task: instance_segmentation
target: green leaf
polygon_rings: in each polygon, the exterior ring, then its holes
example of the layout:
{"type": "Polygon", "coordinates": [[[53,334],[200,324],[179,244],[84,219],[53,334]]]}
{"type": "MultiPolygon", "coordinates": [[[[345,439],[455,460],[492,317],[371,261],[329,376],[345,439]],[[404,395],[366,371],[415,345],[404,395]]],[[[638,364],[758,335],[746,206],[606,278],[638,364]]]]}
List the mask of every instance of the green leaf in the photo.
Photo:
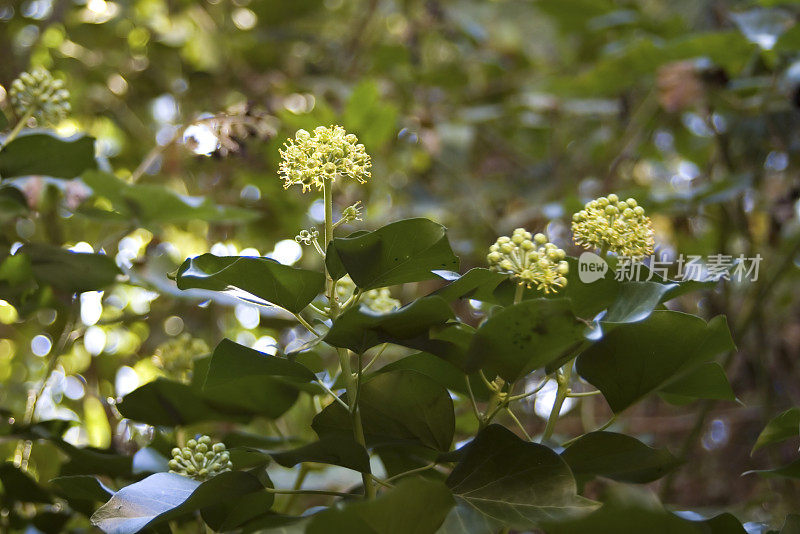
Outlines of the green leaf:
{"type": "Polygon", "coordinates": [[[336,347],[347,348],[361,355],[370,348],[385,342],[391,342],[400,344],[426,336],[431,328],[443,325],[455,317],[449,305],[439,297],[423,297],[399,309],[385,314],[379,314],[359,308],[352,308],[337,318],[325,336],[324,341],[336,347]]]}
{"type": "Polygon", "coordinates": [[[105,502],[112,496],[114,492],[101,483],[96,477],[87,475],[78,475],[74,476],[66,476],[58,477],[50,481],[62,495],[75,499],[81,499],[99,502],[105,502]]]}
{"type": "MultiPolygon", "coordinates": [[[[446,389],[429,378],[413,371],[397,371],[379,374],[361,385],[359,396],[359,404],[365,438],[369,447],[398,444],[418,445],[445,452],[449,450],[454,435],[455,419],[452,400],[446,389]]],[[[329,436],[352,436],[352,419],[348,411],[338,403],[331,403],[313,419],[312,427],[321,438],[329,436]]]]}
{"type": "Polygon", "coordinates": [[[795,407],[787,410],[770,420],[758,437],[752,450],[751,455],[761,448],[765,446],[781,442],[794,437],[800,435],[800,408],[795,407]]]}
{"type": "Polygon", "coordinates": [[[651,534],[747,534],[740,522],[730,514],[722,514],[707,520],[688,520],[666,511],[660,503],[649,495],[637,493],[628,488],[612,488],[611,494],[600,509],[586,516],[561,520],[548,520],[544,526],[547,534],[582,534],[597,532],[621,534],[638,534],[644,532],[651,534]]]}
{"type": "Polygon", "coordinates": [[[758,474],[765,477],[782,477],[800,479],[800,459],[799,459],[787,465],[771,469],[757,470],[751,470],[744,473],[742,475],[753,474],[758,474]]]}
{"type": "Polygon", "coordinates": [[[487,516],[463,499],[457,499],[457,504],[450,510],[437,534],[494,534],[502,527],[503,523],[492,517],[487,516]]]}
{"type": "Polygon", "coordinates": [[[326,534],[337,532],[353,534],[432,534],[436,532],[453,505],[453,496],[443,483],[422,478],[404,479],[392,489],[371,501],[350,503],[341,508],[330,508],[313,516],[306,530],[307,534],[326,534]]]}
{"type": "Polygon", "coordinates": [[[29,258],[31,271],[38,284],[45,285],[70,293],[90,291],[103,289],[115,282],[116,278],[121,272],[111,257],[102,254],[73,252],[63,248],[40,244],[25,244],[13,256],[22,255],[29,258]]]}
{"type": "MultiPolygon", "coordinates": [[[[96,194],[110,200],[116,212],[126,218],[135,220],[146,226],[180,223],[197,219],[209,222],[241,222],[258,218],[258,213],[244,208],[217,206],[209,198],[188,196],[179,194],[162,185],[152,184],[132,184],[124,181],[109,173],[93,171],[82,174],[82,179],[96,194]]],[[[83,213],[90,215],[89,211],[83,213]]]]}
{"type": "Polygon", "coordinates": [[[654,311],[650,317],[642,322],[618,326],[580,355],[577,360],[577,372],[602,392],[613,411],[619,413],[645,396],[666,386],[692,371],[718,354],[735,349],[725,318],[720,315],[708,323],[698,317],[673,311],[654,311]]]}
{"type": "Polygon", "coordinates": [[[241,410],[227,410],[214,406],[190,386],[163,378],[157,378],[156,380],[139,387],[124,397],[117,407],[123,416],[136,421],[158,426],[181,426],[204,421],[241,419],[243,414],[241,410]]]}
{"type": "Polygon", "coordinates": [[[630,323],[642,321],[648,317],[662,300],[665,294],[672,289],[679,286],[672,284],[665,284],[653,282],[639,282],[633,281],[621,283],[616,298],[609,308],[607,313],[602,320],[607,323],[630,323]]]}
{"type": "Polygon", "coordinates": [[[279,417],[293,405],[298,395],[298,384],[315,381],[315,375],[298,363],[280,357],[268,355],[236,343],[224,338],[214,350],[202,389],[203,397],[216,405],[237,410],[243,410],[273,418],[279,417]]]}
{"type": "Polygon", "coordinates": [[[0,483],[2,483],[2,489],[5,496],[5,500],[12,502],[41,503],[47,504],[52,503],[52,498],[47,490],[43,488],[29,475],[13,465],[10,461],[0,464],[0,483]]]}
{"type": "Polygon", "coordinates": [[[583,435],[566,448],[561,455],[570,467],[577,480],[587,480],[596,476],[600,476],[623,482],[640,483],[651,482],[660,478],[679,465],[680,461],[665,449],[651,448],[633,437],[616,433],[599,431],[583,435]]]}
{"type": "Polygon", "coordinates": [[[200,509],[234,501],[263,488],[262,483],[254,475],[239,471],[222,473],[202,483],[173,473],[157,473],[124,488],[115,493],[108,502],[99,508],[91,517],[92,524],[102,529],[107,534],[132,534],[147,527],[153,527],[200,509]]]}
{"type": "Polygon", "coordinates": [[[659,391],[659,395],[668,402],[679,405],[687,403],[697,399],[706,399],[736,401],[736,397],[721,365],[715,362],[707,362],[688,374],[667,385],[659,391]]]}
{"type": "Polygon", "coordinates": [[[394,222],[376,230],[356,237],[336,238],[331,243],[337,257],[357,286],[365,290],[405,283],[422,281],[438,277],[433,271],[440,270],[458,270],[459,260],[454,254],[447,239],[445,227],[424,218],[416,218],[394,222]]]}
{"type": "Polygon", "coordinates": [[[79,136],[69,139],[61,138],[51,133],[32,133],[20,135],[3,148],[0,152],[0,177],[7,178],[20,176],[39,175],[70,179],[77,177],[85,171],[96,167],[94,145],[95,139],[87,136],[79,136]]]}
{"type": "MultiPolygon", "coordinates": [[[[381,367],[375,374],[401,370],[408,370],[415,371],[432,379],[449,390],[465,395],[469,394],[466,385],[466,375],[454,365],[430,353],[421,352],[407,356],[381,367]]],[[[484,401],[489,399],[491,392],[477,375],[469,376],[471,388],[476,399],[484,401]]]]}
{"type": "Polygon", "coordinates": [[[341,466],[361,472],[370,472],[369,456],[364,447],[357,443],[350,437],[332,435],[324,437],[318,441],[287,451],[269,453],[272,458],[279,464],[285,467],[291,467],[302,462],[315,462],[341,466]]]}
{"type": "Polygon", "coordinates": [[[571,516],[588,512],[596,505],[592,502],[577,495],[577,485],[566,462],[557,454],[546,446],[521,440],[510,431],[498,425],[491,425],[480,431],[471,443],[467,445],[465,453],[448,478],[446,483],[457,497],[457,502],[464,501],[486,516],[498,520],[516,529],[528,529],[536,527],[542,520],[571,516]]]}
{"type": "Polygon", "coordinates": [[[176,279],[178,287],[183,290],[195,288],[228,292],[244,300],[262,304],[267,303],[273,304],[294,313],[299,313],[324,289],[325,277],[322,273],[283,265],[269,258],[255,257],[221,257],[210,254],[204,254],[186,260],[179,268],[176,279]]]}
{"type": "Polygon", "coordinates": [[[489,372],[490,376],[498,375],[507,380],[512,382],[576,349],[583,343],[586,325],[575,317],[571,309],[571,303],[565,299],[538,299],[522,302],[504,309],[494,314],[478,328],[468,352],[467,371],[483,368],[489,372]]]}

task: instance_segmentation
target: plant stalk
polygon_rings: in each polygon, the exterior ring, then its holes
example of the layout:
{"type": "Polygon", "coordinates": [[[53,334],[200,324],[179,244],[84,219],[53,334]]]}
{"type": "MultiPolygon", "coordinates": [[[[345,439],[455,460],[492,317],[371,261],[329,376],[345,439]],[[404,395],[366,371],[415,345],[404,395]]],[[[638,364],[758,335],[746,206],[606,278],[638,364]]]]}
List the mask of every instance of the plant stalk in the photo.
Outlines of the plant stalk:
{"type": "MultiPolygon", "coordinates": [[[[350,413],[352,420],[354,437],[355,441],[366,448],[366,444],[360,412],[358,408],[358,384],[360,380],[361,369],[359,368],[359,378],[354,377],[350,363],[350,355],[348,349],[337,349],[341,370],[345,383],[350,413]]],[[[333,237],[333,213],[332,180],[325,178],[323,184],[323,196],[325,211],[324,248],[326,252],[333,237]]],[[[335,283],[329,273],[326,265],[325,269],[326,277],[326,292],[329,302],[331,319],[335,320],[339,313],[339,308],[335,293],[335,283]]],[[[363,472],[362,477],[366,499],[375,498],[375,488],[373,484],[371,472],[363,472]]]]}
{"type": "Polygon", "coordinates": [[[15,139],[25,126],[27,122],[33,114],[35,112],[35,108],[30,108],[20,119],[12,130],[0,144],[0,150],[6,147],[9,143],[15,139]]]}
{"type": "Polygon", "coordinates": [[[557,391],[555,401],[550,413],[546,426],[541,439],[542,442],[549,440],[552,436],[554,429],[559,417],[561,409],[569,391],[569,384],[574,358],[561,368],[561,372],[557,376],[557,391]]]}

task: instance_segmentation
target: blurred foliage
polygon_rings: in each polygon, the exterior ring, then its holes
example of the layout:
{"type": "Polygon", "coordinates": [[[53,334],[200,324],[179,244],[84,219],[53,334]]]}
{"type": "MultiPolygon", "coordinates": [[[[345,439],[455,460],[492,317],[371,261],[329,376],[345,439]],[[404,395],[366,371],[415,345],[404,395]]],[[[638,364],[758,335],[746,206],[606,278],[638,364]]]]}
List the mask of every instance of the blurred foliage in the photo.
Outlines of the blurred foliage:
{"type": "MultiPolygon", "coordinates": [[[[800,6],[790,0],[495,0],[295,0],[131,0],[0,0],[0,130],[17,123],[7,92],[19,73],[41,65],[66,82],[73,112],[53,130],[70,141],[49,149],[50,134],[35,131],[16,139],[50,156],[9,163],[12,146],[0,153],[0,389],[4,425],[62,420],[66,426],[2,431],[0,454],[10,462],[27,456],[27,475],[3,466],[2,487],[18,484],[28,502],[47,503],[66,494],[72,508],[92,511],[108,492],[87,479],[64,481],[65,492],[38,487],[30,476],[44,484],[80,464],[108,481],[136,470],[128,457],[151,448],[166,456],[178,435],[125,419],[121,398],[142,384],[209,403],[193,388],[210,350],[223,336],[265,352],[292,352],[307,342],[289,314],[199,290],[180,292],[169,277],[186,257],[210,252],[220,256],[265,255],[306,268],[322,267],[311,249],[297,246],[293,235],[322,221],[322,204],[292,188],[285,192],[277,175],[279,146],[298,129],[336,123],[357,134],[373,158],[372,178],[366,187],[343,186],[336,200],[340,209],[362,200],[367,223],[346,224],[345,229],[373,229],[403,217],[428,217],[445,225],[462,272],[482,265],[490,243],[519,226],[542,232],[573,256],[569,216],[587,200],[610,192],[635,196],[653,218],[659,252],[764,257],[758,282],[723,284],[672,300],[669,307],[704,317],[727,316],[738,350],[722,361],[737,398],[744,404],[696,402],[690,412],[650,398],[626,413],[625,430],[674,453],[688,464],[652,487],[673,510],[731,511],[740,519],[780,527],[800,498],[795,480],[739,474],[793,463],[797,455],[796,428],[783,431],[790,440],[749,456],[763,427],[778,413],[800,404],[800,373],[795,358],[800,351],[800,204],[800,6]],[[61,263],[42,262],[42,249],[105,253],[78,260],[67,254],[61,263]],[[94,139],[96,162],[84,149],[94,139]]],[[[256,420],[244,435],[227,420],[194,423],[187,430],[258,448],[315,436],[306,423],[318,407],[299,401],[277,421],[256,420]]],[[[592,430],[612,413],[603,400],[587,396],[563,419],[563,428],[592,430]]],[[[35,523],[44,532],[88,528],[86,518],[63,518],[55,505],[35,523]]],[[[402,285],[393,295],[405,303],[442,285],[425,281],[402,285]]],[[[316,372],[331,368],[327,355],[311,350],[297,359],[316,372]]],[[[531,401],[518,414],[532,433],[545,425],[531,401]]],[[[456,440],[476,431],[468,409],[455,417],[456,440]]],[[[336,470],[310,476],[344,488],[354,480],[336,470]]],[[[458,314],[474,325],[484,316],[480,308],[461,301],[458,314]]],[[[627,504],[597,512],[611,525],[627,504]]],[[[270,474],[289,487],[294,475],[284,469],[270,474]]],[[[588,496],[606,492],[603,482],[588,482],[588,496]]],[[[392,346],[385,356],[396,361],[409,351],[392,346]]],[[[685,520],[658,508],[645,516],[685,520]]],[[[0,517],[2,527],[17,526],[7,514],[0,517]]],[[[393,456],[387,452],[382,461],[391,472],[393,456]]]]}

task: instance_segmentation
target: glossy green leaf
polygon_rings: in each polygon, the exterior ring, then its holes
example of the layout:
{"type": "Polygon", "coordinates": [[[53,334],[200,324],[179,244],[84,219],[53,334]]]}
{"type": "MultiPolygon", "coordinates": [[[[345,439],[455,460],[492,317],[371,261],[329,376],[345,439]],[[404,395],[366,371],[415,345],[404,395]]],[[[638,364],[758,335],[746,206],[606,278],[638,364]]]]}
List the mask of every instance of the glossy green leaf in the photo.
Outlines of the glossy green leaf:
{"type": "Polygon", "coordinates": [[[227,408],[245,410],[271,418],[277,418],[293,405],[298,395],[298,384],[315,381],[315,376],[301,364],[282,358],[262,353],[224,338],[214,350],[202,389],[203,396],[208,401],[227,408]]]}
{"type": "MultiPolygon", "coordinates": [[[[466,385],[466,375],[457,367],[441,358],[429,353],[421,352],[407,356],[381,367],[376,373],[381,373],[400,370],[408,370],[415,371],[432,379],[449,390],[465,395],[469,394],[466,385]]],[[[473,374],[470,378],[471,389],[477,400],[485,401],[490,397],[491,393],[479,376],[473,374]]]]}
{"type": "Polygon", "coordinates": [[[459,260],[454,254],[447,239],[445,227],[427,219],[418,218],[398,221],[387,225],[377,230],[356,237],[336,238],[331,243],[336,255],[357,286],[365,290],[436,278],[435,270],[458,270],[459,260]]]}
{"type": "Polygon", "coordinates": [[[775,468],[769,469],[747,471],[743,474],[758,474],[765,477],[782,477],[800,479],[800,460],[796,460],[789,464],[775,468]]]}
{"type": "Polygon", "coordinates": [[[706,399],[735,401],[736,397],[721,365],[715,362],[707,362],[688,374],[665,386],[659,391],[659,395],[665,400],[673,404],[682,405],[697,399],[706,399]]]}
{"type": "Polygon", "coordinates": [[[371,501],[350,503],[341,508],[330,508],[313,516],[306,530],[307,534],[328,534],[334,532],[353,534],[434,534],[440,526],[453,505],[453,496],[443,483],[422,478],[412,478],[401,481],[392,489],[371,501]]]}
{"type": "Polygon", "coordinates": [[[148,227],[155,225],[171,224],[185,222],[197,219],[209,222],[242,222],[258,218],[258,213],[244,208],[217,206],[209,198],[181,195],[160,184],[132,184],[124,181],[109,173],[93,171],[82,174],[82,179],[93,190],[96,195],[105,197],[111,202],[116,213],[127,219],[133,219],[148,227]]]}
{"type": "Polygon", "coordinates": [[[204,421],[217,420],[235,420],[243,415],[241,410],[227,410],[214,406],[190,386],[163,378],[159,378],[136,389],[124,397],[117,407],[123,416],[136,421],[159,426],[181,426],[204,421]]]}
{"type": "Polygon", "coordinates": [[[105,502],[112,496],[114,492],[101,483],[96,477],[87,475],[75,475],[58,477],[50,481],[53,486],[57,489],[59,493],[73,499],[81,499],[99,502],[105,502]]]}
{"type": "MultiPolygon", "coordinates": [[[[396,371],[379,374],[361,385],[359,403],[365,438],[369,447],[384,445],[404,444],[421,446],[440,451],[448,451],[453,439],[455,423],[453,403],[447,390],[428,377],[412,371],[396,371]]],[[[312,427],[321,438],[329,436],[352,436],[352,420],[348,411],[338,403],[331,403],[313,419],[312,427]]]]}
{"type": "Polygon", "coordinates": [[[542,520],[583,514],[592,510],[596,504],[577,495],[577,485],[566,462],[557,454],[546,446],[521,440],[510,431],[498,425],[490,425],[481,431],[467,447],[465,453],[448,478],[447,484],[457,498],[457,502],[464,501],[486,516],[503,521],[507,525],[517,529],[528,529],[536,527],[542,520]]]}
{"type": "Polygon", "coordinates": [[[646,495],[637,495],[628,490],[619,493],[613,492],[600,509],[586,516],[558,521],[548,520],[544,526],[548,534],[585,534],[589,532],[605,532],[617,534],[638,534],[644,532],[651,534],[746,534],[744,527],[735,517],[729,514],[721,514],[709,519],[693,520],[686,519],[665,510],[661,504],[653,498],[646,495]]]}
{"type": "Polygon", "coordinates": [[[368,472],[370,468],[368,452],[350,437],[333,435],[324,437],[318,441],[287,451],[268,453],[276,462],[285,467],[291,467],[302,462],[312,462],[343,466],[361,472],[368,472]]]}
{"type": "Polygon", "coordinates": [[[468,352],[467,370],[485,369],[491,376],[498,375],[507,380],[513,382],[535,369],[542,367],[576,349],[583,343],[586,324],[574,317],[569,300],[563,299],[537,299],[523,302],[504,309],[494,314],[478,328],[468,352]]]}
{"type": "Polygon", "coordinates": [[[261,304],[273,304],[296,314],[301,311],[324,290],[325,278],[322,273],[283,265],[271,259],[260,257],[221,257],[210,254],[205,254],[185,260],[179,269],[176,278],[179,289],[203,289],[227,292],[244,300],[261,304]]]}
{"type": "Polygon", "coordinates": [[[568,446],[561,455],[570,467],[577,480],[587,480],[596,476],[600,476],[623,482],[645,483],[657,480],[679,465],[680,461],[665,449],[656,449],[648,446],[634,438],[623,434],[599,431],[585,434],[568,446]]]}
{"type": "Polygon", "coordinates": [[[781,442],[796,436],[800,435],[800,408],[790,408],[775,417],[769,421],[758,437],[750,454],[765,446],[781,442]]]}
{"type": "Polygon", "coordinates": [[[85,171],[96,167],[94,143],[96,139],[86,136],[79,136],[67,139],[59,137],[50,133],[26,133],[18,136],[0,151],[0,177],[5,178],[33,175],[39,175],[70,179],[77,177],[85,171]]]}
{"type": "Polygon", "coordinates": [[[336,347],[347,348],[360,354],[372,347],[385,342],[401,343],[426,338],[431,328],[443,325],[455,317],[451,309],[445,301],[438,297],[423,297],[397,310],[382,315],[360,308],[353,308],[338,317],[325,336],[324,341],[336,347]]]}
{"type": "Polygon", "coordinates": [[[115,493],[108,502],[99,508],[92,516],[91,522],[108,534],[132,534],[146,527],[152,527],[200,509],[239,499],[264,487],[254,475],[244,472],[236,471],[222,473],[203,483],[172,473],[157,473],[124,488],[115,493]]]}
{"type": "Polygon", "coordinates": [[[647,320],[637,323],[621,325],[606,334],[604,338],[587,349],[577,358],[577,369],[579,374],[600,390],[615,413],[619,413],[643,397],[664,387],[677,380],[717,355],[735,348],[724,317],[720,316],[707,323],[698,317],[671,311],[655,311],[647,320]]]}
{"type": "Polygon", "coordinates": [[[49,492],[42,487],[28,474],[24,472],[10,462],[6,462],[0,465],[0,481],[5,498],[3,499],[12,502],[35,503],[52,503],[52,498],[49,492]]]}
{"type": "Polygon", "coordinates": [[[673,284],[665,284],[653,282],[637,282],[633,281],[620,284],[616,299],[609,307],[607,313],[602,320],[608,323],[629,323],[641,321],[647,318],[659,304],[667,292],[677,286],[673,284]]]}
{"type": "Polygon", "coordinates": [[[494,534],[502,527],[503,523],[495,518],[486,515],[471,505],[468,501],[459,498],[456,505],[451,509],[442,525],[437,532],[437,534],[494,534]]]}

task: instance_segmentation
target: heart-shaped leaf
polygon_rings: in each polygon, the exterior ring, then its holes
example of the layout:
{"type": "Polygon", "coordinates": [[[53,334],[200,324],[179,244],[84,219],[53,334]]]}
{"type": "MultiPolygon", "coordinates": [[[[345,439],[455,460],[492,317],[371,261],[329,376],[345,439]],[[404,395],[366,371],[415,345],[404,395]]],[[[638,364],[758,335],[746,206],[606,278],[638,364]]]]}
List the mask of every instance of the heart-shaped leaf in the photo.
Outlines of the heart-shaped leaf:
{"type": "MultiPolygon", "coordinates": [[[[454,435],[455,421],[452,399],[446,389],[429,378],[413,371],[396,371],[379,374],[361,385],[359,396],[359,406],[365,436],[368,446],[403,444],[422,446],[443,452],[449,450],[454,435]]],[[[353,436],[352,418],[347,410],[338,403],[331,403],[313,419],[312,427],[322,439],[327,436],[353,436]]]]}
{"type": "Polygon", "coordinates": [[[445,227],[424,218],[414,218],[395,222],[371,232],[353,237],[335,238],[330,245],[335,251],[331,257],[335,257],[350,276],[357,286],[365,290],[436,278],[435,270],[458,270],[459,260],[454,254],[447,239],[445,227]]]}
{"type": "Polygon", "coordinates": [[[300,313],[324,288],[325,278],[322,273],[283,265],[269,258],[255,257],[222,257],[208,254],[186,259],[179,269],[176,278],[179,289],[203,289],[228,292],[244,300],[261,304],[273,304],[294,313],[300,313]]]}
{"type": "Polygon", "coordinates": [[[521,440],[510,431],[499,425],[489,425],[467,446],[463,456],[448,478],[446,483],[457,498],[457,502],[464,501],[486,516],[499,520],[514,528],[526,530],[536,527],[543,520],[582,514],[590,511],[596,506],[593,502],[578,496],[576,483],[566,462],[557,454],[546,446],[521,440]]]}
{"type": "Polygon", "coordinates": [[[94,144],[95,139],[87,136],[78,136],[68,139],[62,138],[50,133],[38,132],[20,135],[0,150],[0,177],[7,178],[22,176],[37,175],[71,179],[80,175],[86,170],[96,167],[94,144]]]}
{"type": "Polygon", "coordinates": [[[580,437],[565,449],[561,456],[569,465],[575,477],[579,480],[587,480],[596,476],[600,476],[624,482],[645,483],[657,480],[679,465],[680,461],[665,449],[651,448],[633,437],[611,432],[591,432],[580,437]]]}
{"type": "Polygon", "coordinates": [[[202,388],[203,398],[219,406],[234,409],[250,411],[271,418],[277,418],[293,405],[298,395],[298,384],[315,381],[315,375],[300,364],[286,359],[262,353],[224,338],[214,350],[202,388]]]}
{"type": "Polygon", "coordinates": [[[309,534],[328,534],[334,532],[353,534],[432,534],[436,532],[453,505],[453,496],[443,483],[422,478],[412,478],[401,481],[397,486],[371,501],[350,503],[341,508],[330,508],[313,516],[305,531],[309,534]]]}
{"type": "Polygon", "coordinates": [[[202,483],[173,473],[157,473],[124,488],[115,493],[108,502],[99,508],[91,517],[92,523],[108,534],[132,534],[145,528],[155,526],[203,508],[210,507],[237,500],[248,494],[256,492],[264,487],[261,481],[253,475],[245,472],[234,471],[222,473],[202,483]]]}
{"type": "Polygon", "coordinates": [[[369,472],[370,468],[368,452],[362,446],[349,437],[343,436],[326,436],[318,441],[287,451],[268,453],[276,462],[285,467],[291,467],[302,462],[312,462],[343,466],[361,472],[369,472]]]}
{"type": "Polygon", "coordinates": [[[698,399],[705,399],[735,401],[736,397],[721,365],[715,362],[708,362],[703,364],[696,369],[661,388],[658,395],[668,402],[678,405],[683,405],[698,399]]]}
{"type": "Polygon", "coordinates": [[[781,442],[800,435],[800,408],[793,407],[787,410],[778,415],[769,421],[758,437],[751,454],[765,446],[781,442]]]}
{"type": "Polygon", "coordinates": [[[324,341],[336,347],[347,348],[360,354],[372,347],[385,342],[401,343],[426,338],[431,328],[443,325],[455,317],[445,300],[439,297],[423,297],[397,310],[383,314],[377,314],[364,309],[354,308],[339,316],[324,337],[324,341]]]}
{"type": "Polygon", "coordinates": [[[575,317],[572,311],[570,302],[565,299],[534,299],[508,307],[494,314],[478,328],[468,352],[467,370],[472,371],[483,367],[491,376],[498,375],[508,381],[515,381],[532,371],[562,357],[566,353],[576,350],[583,343],[586,324],[575,317]]]}
{"type": "Polygon", "coordinates": [[[578,373],[600,390],[615,413],[621,412],[643,397],[668,385],[721,353],[735,349],[725,318],[720,316],[707,323],[698,317],[673,311],[655,311],[649,318],[642,322],[617,326],[602,339],[583,352],[577,359],[578,373]]]}

